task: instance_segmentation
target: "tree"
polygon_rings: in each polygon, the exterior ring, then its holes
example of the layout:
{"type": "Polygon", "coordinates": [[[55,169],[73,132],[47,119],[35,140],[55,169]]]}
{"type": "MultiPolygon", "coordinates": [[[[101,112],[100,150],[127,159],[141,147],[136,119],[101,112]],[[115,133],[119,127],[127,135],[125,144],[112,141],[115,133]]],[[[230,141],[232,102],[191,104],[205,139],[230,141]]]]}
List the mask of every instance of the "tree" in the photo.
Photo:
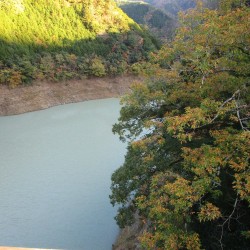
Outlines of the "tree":
{"type": "Polygon", "coordinates": [[[250,57],[249,48],[250,34],[248,26],[250,11],[241,1],[223,1],[220,10],[209,10],[198,4],[197,8],[180,15],[180,27],[173,42],[162,49],[155,57],[155,61],[165,66],[165,73],[144,83],[138,83],[133,86],[132,92],[123,98],[119,121],[113,128],[113,132],[119,134],[121,139],[129,141],[128,152],[124,164],[112,176],[112,188],[111,203],[122,205],[116,218],[120,226],[133,223],[133,213],[137,210],[147,225],[147,230],[140,237],[142,246],[148,249],[233,249],[248,249],[250,229],[250,177],[249,173],[250,139],[250,114],[249,109],[250,93],[249,89],[250,75],[250,57]]]}
{"type": "Polygon", "coordinates": [[[91,74],[93,74],[95,76],[104,76],[106,75],[105,68],[105,67],[101,59],[97,57],[96,57],[92,59],[91,68],[90,66],[91,74]]]}

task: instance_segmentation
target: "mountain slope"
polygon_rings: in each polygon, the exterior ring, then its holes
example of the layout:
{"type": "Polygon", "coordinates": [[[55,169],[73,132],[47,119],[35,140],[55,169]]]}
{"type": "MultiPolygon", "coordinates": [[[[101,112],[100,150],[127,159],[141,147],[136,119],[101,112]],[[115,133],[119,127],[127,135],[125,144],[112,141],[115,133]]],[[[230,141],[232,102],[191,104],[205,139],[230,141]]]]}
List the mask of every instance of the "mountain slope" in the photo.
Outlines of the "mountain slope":
{"type": "MultiPolygon", "coordinates": [[[[32,49],[46,48],[50,47],[52,51],[56,46],[61,47],[67,47],[72,42],[82,40],[95,39],[97,35],[106,32],[124,32],[129,30],[135,23],[130,19],[117,7],[113,1],[96,0],[94,1],[77,1],[53,0],[55,1],[43,0],[38,1],[32,0],[27,0],[21,1],[11,0],[10,2],[6,1],[1,3],[0,8],[0,13],[1,17],[0,24],[0,34],[2,42],[0,46],[2,49],[6,49],[6,43],[12,44],[14,43],[17,45],[8,50],[11,53],[15,53],[21,50],[24,54],[26,49],[32,51],[32,49]]],[[[0,55],[4,56],[4,51],[0,50],[0,55]]]]}
{"type": "Polygon", "coordinates": [[[120,3],[120,6],[123,11],[130,17],[139,24],[144,25],[148,27],[152,33],[158,37],[166,39],[172,37],[174,31],[176,27],[176,20],[165,13],[165,12],[150,5],[142,2],[123,2],[125,3],[120,3]]]}
{"type": "Polygon", "coordinates": [[[153,39],[119,8],[113,0],[7,0],[2,0],[0,4],[0,83],[7,84],[13,86],[17,85],[22,82],[28,82],[34,79],[44,79],[58,80],[91,75],[100,76],[108,74],[119,74],[129,70],[129,65],[146,59],[150,51],[156,49],[155,44],[153,39]]]}
{"type": "MultiPolygon", "coordinates": [[[[128,3],[147,3],[154,7],[163,11],[169,16],[173,18],[177,16],[178,12],[183,11],[184,11],[190,8],[194,8],[196,5],[197,0],[140,0],[142,1],[134,0],[116,0],[117,2],[121,4],[128,3]]],[[[209,8],[214,8],[218,7],[218,4],[219,0],[202,0],[202,1],[204,5],[205,6],[209,8]]]]}
{"type": "MultiPolygon", "coordinates": [[[[178,24],[178,20],[177,16],[180,11],[185,11],[191,8],[195,8],[197,0],[140,0],[116,0],[116,1],[124,12],[135,21],[140,24],[144,25],[149,28],[152,33],[158,37],[165,39],[163,40],[173,37],[174,32],[178,24]]],[[[218,8],[219,0],[202,0],[204,6],[213,9],[218,8]]]]}
{"type": "Polygon", "coordinates": [[[186,9],[195,7],[196,1],[194,0],[146,0],[144,1],[160,9],[162,9],[166,11],[166,12],[170,14],[177,15],[179,11],[186,10],[186,9]]]}

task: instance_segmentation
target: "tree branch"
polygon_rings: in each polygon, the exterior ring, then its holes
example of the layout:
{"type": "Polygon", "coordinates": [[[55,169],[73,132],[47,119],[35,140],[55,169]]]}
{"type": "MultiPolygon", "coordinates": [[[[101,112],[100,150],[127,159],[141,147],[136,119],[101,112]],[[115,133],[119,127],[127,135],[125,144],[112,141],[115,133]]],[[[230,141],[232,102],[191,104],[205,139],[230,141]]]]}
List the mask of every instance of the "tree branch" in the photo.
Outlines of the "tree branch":
{"type": "Polygon", "coordinates": [[[227,222],[228,222],[228,226],[229,228],[230,220],[231,220],[234,213],[236,209],[238,202],[238,197],[236,197],[234,204],[233,209],[231,213],[228,217],[223,223],[221,226],[222,228],[221,235],[219,240],[221,249],[223,250],[223,246],[222,242],[224,231],[224,227],[227,222]]]}
{"type": "MultiPolygon", "coordinates": [[[[244,127],[243,122],[242,124],[242,119],[240,115],[240,110],[237,100],[235,100],[236,112],[238,119],[240,123],[242,129],[246,131],[249,131],[247,127],[244,127]]],[[[238,100],[239,102],[240,93],[238,93],[238,100]]]]}

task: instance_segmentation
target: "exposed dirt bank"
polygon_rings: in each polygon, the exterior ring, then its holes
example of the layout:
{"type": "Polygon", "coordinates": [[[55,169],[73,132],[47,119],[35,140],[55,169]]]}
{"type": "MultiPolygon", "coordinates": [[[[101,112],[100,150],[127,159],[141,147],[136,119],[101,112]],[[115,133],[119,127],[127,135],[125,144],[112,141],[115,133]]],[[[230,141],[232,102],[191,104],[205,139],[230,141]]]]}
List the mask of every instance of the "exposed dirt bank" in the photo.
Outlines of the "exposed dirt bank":
{"type": "Polygon", "coordinates": [[[113,244],[112,249],[113,250],[142,250],[138,238],[137,240],[138,235],[140,232],[141,228],[136,225],[132,225],[134,226],[128,226],[121,230],[115,243],[113,244]]]}
{"type": "Polygon", "coordinates": [[[148,226],[147,223],[143,223],[143,222],[140,218],[140,217],[137,212],[135,215],[135,221],[131,226],[127,226],[121,230],[115,242],[112,247],[112,250],[141,250],[143,249],[140,244],[138,237],[142,235],[142,233],[146,230],[148,226]]]}
{"type": "Polygon", "coordinates": [[[128,92],[130,84],[141,79],[133,76],[121,76],[119,77],[96,78],[79,80],[73,80],[65,82],[52,83],[44,82],[36,82],[29,86],[23,86],[11,89],[6,86],[0,85],[0,116],[19,114],[32,111],[44,109],[61,104],[72,103],[96,99],[118,97],[128,92]]]}

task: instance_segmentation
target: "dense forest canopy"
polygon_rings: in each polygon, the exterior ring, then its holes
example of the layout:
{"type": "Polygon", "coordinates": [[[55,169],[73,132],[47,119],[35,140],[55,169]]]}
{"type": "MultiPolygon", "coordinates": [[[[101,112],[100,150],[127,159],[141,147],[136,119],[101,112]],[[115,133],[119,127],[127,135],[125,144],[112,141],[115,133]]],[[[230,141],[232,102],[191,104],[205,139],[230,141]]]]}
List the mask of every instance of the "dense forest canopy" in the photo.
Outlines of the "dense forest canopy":
{"type": "Polygon", "coordinates": [[[196,0],[159,0],[161,1],[155,0],[144,0],[147,2],[159,8],[163,9],[169,13],[176,15],[177,15],[179,11],[185,10],[190,8],[194,8],[196,4],[196,0]]]}
{"type": "MultiPolygon", "coordinates": [[[[116,1],[124,12],[136,22],[140,24],[149,29],[152,34],[157,37],[162,41],[171,40],[178,25],[178,13],[195,7],[197,2],[196,0],[155,0],[146,0],[142,1],[138,0],[116,0],[116,1]]],[[[219,0],[202,0],[203,6],[209,8],[214,9],[219,6],[219,0]]]]}
{"type": "Polygon", "coordinates": [[[120,205],[116,219],[121,227],[132,224],[135,214],[139,214],[144,232],[138,236],[142,249],[242,249],[249,250],[250,242],[250,157],[250,30],[250,11],[247,1],[221,0],[218,9],[206,9],[200,1],[197,7],[180,15],[180,25],[172,42],[164,46],[159,53],[153,54],[149,81],[134,84],[131,93],[123,98],[119,121],[113,126],[113,132],[118,134],[122,140],[128,140],[128,151],[123,165],[113,173],[110,199],[112,204],[120,205]]]}
{"type": "MultiPolygon", "coordinates": [[[[177,17],[178,13],[181,11],[185,11],[188,9],[193,8],[197,5],[197,0],[115,0],[120,4],[142,3],[146,4],[145,3],[155,7],[163,11],[168,15],[169,15],[173,18],[177,17]]],[[[219,5],[219,0],[201,0],[204,6],[213,9],[218,7],[219,5]]]]}
{"type": "Polygon", "coordinates": [[[30,82],[35,79],[62,80],[75,77],[82,77],[90,75],[101,76],[108,74],[112,75],[123,73],[130,70],[130,65],[147,59],[149,52],[156,49],[157,43],[147,32],[143,30],[119,8],[113,0],[72,0],[68,1],[64,0],[41,0],[37,1],[33,0],[13,0],[9,1],[1,0],[0,5],[0,82],[11,86],[15,86],[21,83],[30,82]]]}
{"type": "Polygon", "coordinates": [[[141,25],[142,25],[150,30],[150,32],[162,40],[171,39],[177,26],[177,20],[171,16],[169,15],[164,11],[160,9],[156,8],[149,4],[142,2],[128,2],[124,1],[119,3],[119,7],[130,17],[137,23],[141,25]]]}
{"type": "MultiPolygon", "coordinates": [[[[117,7],[113,1],[103,1],[99,0],[93,1],[69,1],[63,0],[51,1],[43,0],[35,1],[31,0],[19,1],[12,1],[1,2],[1,39],[10,43],[15,43],[18,45],[26,45],[32,47],[37,45],[43,47],[55,46],[66,47],[70,42],[82,39],[86,40],[91,39],[95,39],[96,35],[106,32],[124,32],[130,30],[130,25],[134,25],[134,22],[130,19],[117,7]]],[[[2,56],[7,52],[1,51],[2,56]]],[[[13,52],[20,52],[14,50],[13,52]]]]}

